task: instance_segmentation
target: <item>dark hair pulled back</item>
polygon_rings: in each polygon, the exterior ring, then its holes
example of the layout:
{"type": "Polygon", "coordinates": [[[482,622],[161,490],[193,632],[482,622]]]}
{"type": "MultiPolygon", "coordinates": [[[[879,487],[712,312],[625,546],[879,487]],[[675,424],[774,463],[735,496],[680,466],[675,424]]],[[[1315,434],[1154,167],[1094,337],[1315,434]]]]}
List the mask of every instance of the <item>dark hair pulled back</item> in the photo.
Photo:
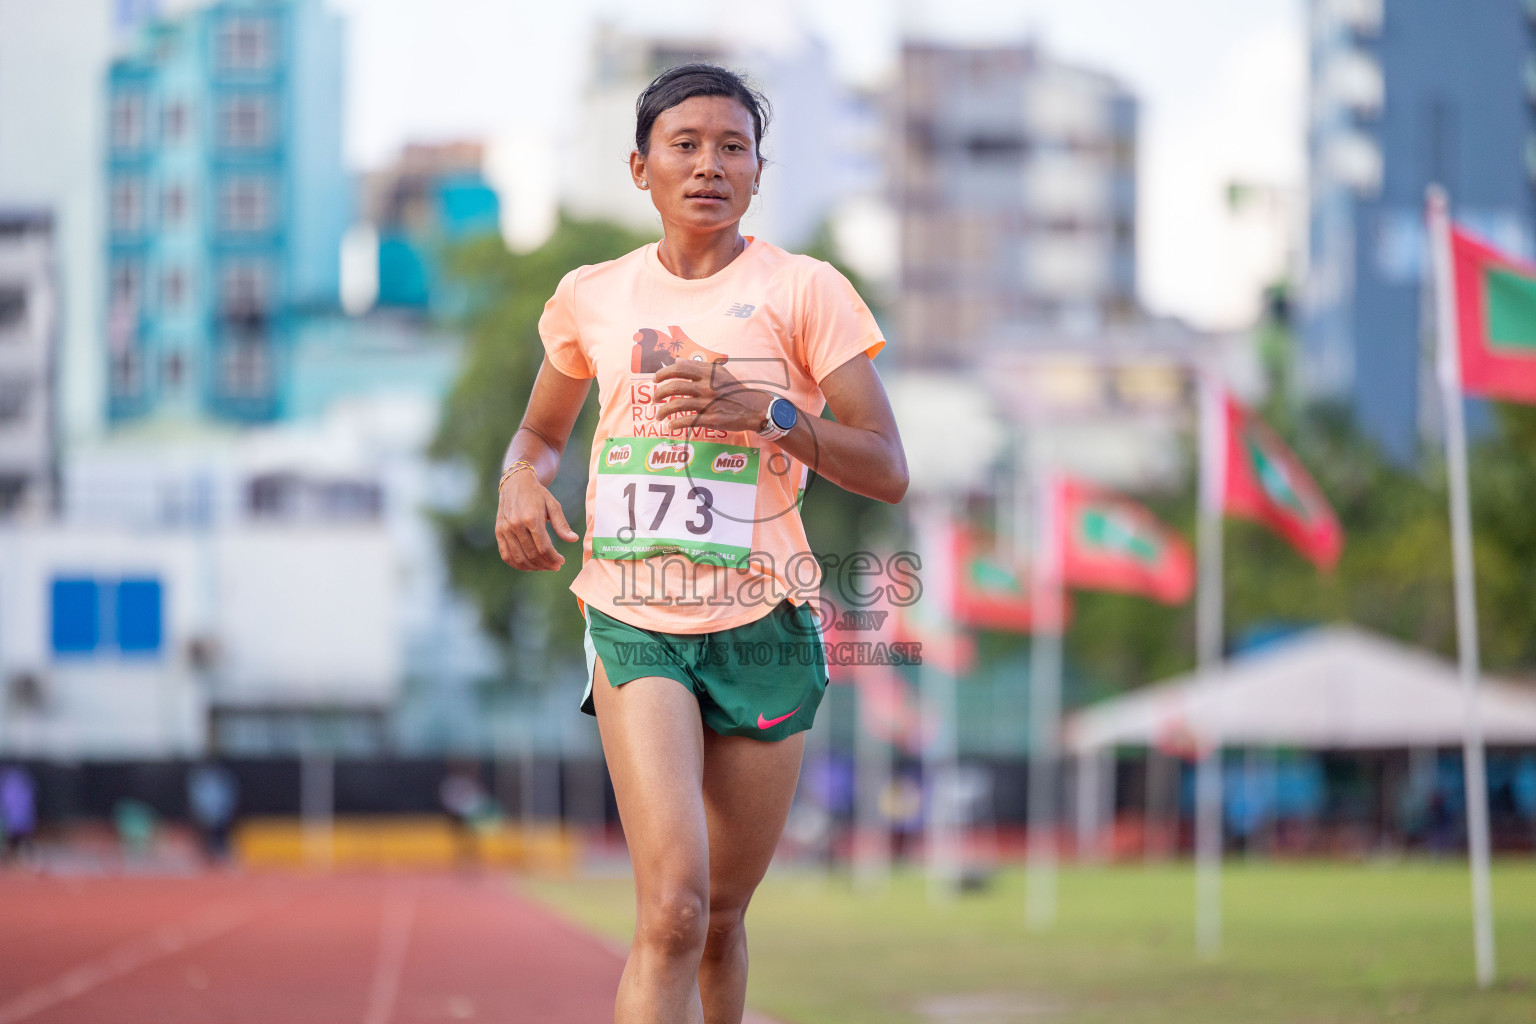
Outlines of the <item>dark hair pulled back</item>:
{"type": "Polygon", "coordinates": [[[739,74],[722,66],[706,62],[694,62],[673,67],[661,72],[641,93],[636,104],[635,148],[643,155],[648,155],[651,132],[655,122],[661,113],[689,99],[700,96],[719,96],[735,99],[751,114],[754,128],[754,144],[761,159],[761,143],[771,116],[768,101],[739,74]]]}

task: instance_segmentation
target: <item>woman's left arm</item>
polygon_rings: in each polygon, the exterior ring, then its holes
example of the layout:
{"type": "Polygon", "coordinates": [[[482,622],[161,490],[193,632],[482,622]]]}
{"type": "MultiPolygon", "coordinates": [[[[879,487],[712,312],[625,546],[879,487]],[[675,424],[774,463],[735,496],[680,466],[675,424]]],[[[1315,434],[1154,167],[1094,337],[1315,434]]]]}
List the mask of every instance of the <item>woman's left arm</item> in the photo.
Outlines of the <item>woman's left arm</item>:
{"type": "MultiPolygon", "coordinates": [[[[836,421],[813,417],[802,409],[792,430],[771,442],[827,480],[850,491],[885,502],[898,503],[908,488],[908,473],[903,447],[884,387],[869,357],[861,352],[825,376],[819,386],[836,421]]],[[[750,389],[736,381],[724,365],[680,360],[657,372],[657,400],[665,400],[658,413],[676,427],[703,427],[756,433],[764,423],[769,404],[777,395],[750,389]]]]}

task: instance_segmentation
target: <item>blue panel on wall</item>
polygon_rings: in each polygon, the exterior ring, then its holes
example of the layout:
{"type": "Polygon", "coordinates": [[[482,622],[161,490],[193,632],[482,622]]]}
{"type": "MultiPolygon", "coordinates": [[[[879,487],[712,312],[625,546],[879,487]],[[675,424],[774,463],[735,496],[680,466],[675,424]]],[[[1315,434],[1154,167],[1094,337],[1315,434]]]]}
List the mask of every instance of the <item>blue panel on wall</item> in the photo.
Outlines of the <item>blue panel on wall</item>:
{"type": "Polygon", "coordinates": [[[123,653],[138,654],[158,654],[162,644],[162,586],[158,579],[124,579],[116,587],[116,621],[118,646],[123,653]]]}
{"type": "Polygon", "coordinates": [[[51,585],[51,644],[55,654],[77,654],[94,652],[100,640],[100,605],[97,583],[87,578],[56,578],[51,585]]]}

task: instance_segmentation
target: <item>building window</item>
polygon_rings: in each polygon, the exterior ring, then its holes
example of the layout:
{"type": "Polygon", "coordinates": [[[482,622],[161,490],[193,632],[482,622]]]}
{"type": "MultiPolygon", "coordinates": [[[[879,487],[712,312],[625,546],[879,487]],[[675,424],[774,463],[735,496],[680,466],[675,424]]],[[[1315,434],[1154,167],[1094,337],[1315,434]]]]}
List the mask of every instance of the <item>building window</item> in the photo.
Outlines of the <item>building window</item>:
{"type": "Polygon", "coordinates": [[[113,182],[110,194],[110,221],[113,231],[128,233],[142,231],[145,226],[146,215],[145,204],[145,190],[143,181],[137,178],[119,178],[113,182]]]}
{"type": "Polygon", "coordinates": [[[263,397],[270,390],[271,372],[270,357],[267,343],[258,339],[237,339],[225,346],[222,358],[221,370],[224,392],[231,397],[263,397]]]}
{"type": "Polygon", "coordinates": [[[34,389],[32,380],[25,376],[0,376],[0,424],[8,424],[22,419],[27,412],[34,389]]]}
{"type": "Polygon", "coordinates": [[[222,269],[220,281],[220,311],[228,319],[244,319],[263,316],[271,304],[271,286],[270,275],[266,264],[255,261],[236,261],[228,264],[222,269]]]}
{"type": "Polygon", "coordinates": [[[121,261],[113,265],[110,276],[110,291],[107,320],[107,339],[109,350],[112,354],[111,371],[112,390],[118,394],[133,394],[138,390],[139,380],[137,358],[132,354],[137,340],[142,281],[141,267],[135,262],[121,261]]]}
{"type": "Polygon", "coordinates": [[[145,143],[145,127],[146,97],[140,92],[120,94],[113,99],[110,110],[110,135],[112,147],[118,150],[131,150],[141,148],[145,143]]]}
{"type": "Polygon", "coordinates": [[[173,102],[166,107],[163,117],[164,122],[163,129],[165,142],[170,144],[179,143],[185,138],[189,125],[189,116],[187,104],[179,100],[173,102]]]}
{"type": "Polygon", "coordinates": [[[219,117],[221,145],[234,148],[252,148],[267,145],[271,140],[271,105],[265,97],[250,95],[230,97],[221,103],[219,117]]]}
{"type": "Polygon", "coordinates": [[[181,224],[187,214],[187,197],[186,190],[180,185],[173,185],[165,190],[163,200],[162,218],[166,226],[177,226],[181,224]]]}
{"type": "Polygon", "coordinates": [[[173,267],[165,273],[162,279],[162,304],[166,309],[171,310],[180,308],[186,298],[186,275],[180,267],[173,267]]]}
{"type": "Polygon", "coordinates": [[[164,382],[167,390],[175,391],[181,386],[186,370],[186,360],[180,352],[173,352],[164,359],[162,370],[164,382]]]}
{"type": "Polygon", "coordinates": [[[28,304],[28,293],[24,287],[0,286],[0,332],[8,332],[22,325],[26,319],[28,304]]]}
{"type": "Polygon", "coordinates": [[[269,227],[273,216],[272,203],[272,191],[268,180],[260,177],[241,177],[228,180],[220,187],[220,223],[222,228],[229,231],[247,232],[264,230],[269,227]]]}
{"type": "Polygon", "coordinates": [[[140,300],[141,269],[138,263],[130,261],[119,261],[112,266],[110,277],[110,305],[114,307],[126,306],[137,307],[140,300]]]}
{"type": "Polygon", "coordinates": [[[220,27],[218,35],[218,54],[220,66],[226,70],[262,70],[271,65],[273,56],[272,24],[267,18],[234,17],[226,20],[220,27]]]}
{"type": "Polygon", "coordinates": [[[113,355],[110,362],[110,375],[112,392],[119,397],[135,396],[139,393],[142,381],[141,361],[137,352],[131,349],[127,349],[113,355]]]}

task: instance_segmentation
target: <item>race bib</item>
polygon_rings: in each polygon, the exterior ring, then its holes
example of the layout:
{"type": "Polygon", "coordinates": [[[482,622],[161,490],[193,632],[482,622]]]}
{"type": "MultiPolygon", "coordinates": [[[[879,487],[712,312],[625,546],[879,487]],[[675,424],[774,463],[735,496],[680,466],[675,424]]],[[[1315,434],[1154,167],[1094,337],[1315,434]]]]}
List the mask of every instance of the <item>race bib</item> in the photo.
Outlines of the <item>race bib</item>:
{"type": "Polygon", "coordinates": [[[600,452],[597,470],[592,557],[614,560],[643,558],[674,553],[694,561],[736,567],[744,564],[750,552],[755,519],[759,448],[718,443],[650,438],[608,438],[600,452]]]}

